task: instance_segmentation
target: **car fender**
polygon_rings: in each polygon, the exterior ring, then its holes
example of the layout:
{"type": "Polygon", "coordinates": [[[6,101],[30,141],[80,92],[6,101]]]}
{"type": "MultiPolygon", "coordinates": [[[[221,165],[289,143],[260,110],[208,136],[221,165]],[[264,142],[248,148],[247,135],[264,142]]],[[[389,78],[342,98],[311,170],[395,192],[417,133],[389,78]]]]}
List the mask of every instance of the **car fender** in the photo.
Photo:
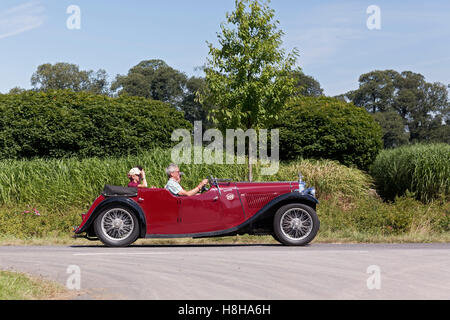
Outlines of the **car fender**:
{"type": "Polygon", "coordinates": [[[266,211],[271,209],[274,207],[280,207],[283,205],[291,203],[301,203],[307,205],[311,207],[315,210],[316,206],[319,202],[316,198],[308,194],[304,194],[294,191],[294,192],[283,194],[277,197],[271,201],[261,209],[258,213],[262,213],[262,211],[266,211]]]}
{"type": "Polygon", "coordinates": [[[140,229],[140,236],[141,238],[145,237],[146,233],[146,220],[145,215],[141,207],[133,200],[129,198],[125,197],[111,197],[105,199],[99,204],[97,206],[93,211],[86,222],[81,229],[77,231],[78,235],[80,233],[87,232],[97,217],[103,210],[103,209],[107,207],[115,204],[119,204],[129,208],[135,213],[138,220],[139,225],[140,229]]]}
{"type": "Polygon", "coordinates": [[[299,203],[307,205],[311,207],[315,210],[316,206],[319,202],[317,199],[309,195],[296,192],[291,192],[279,196],[271,201],[262,208],[254,215],[250,218],[239,225],[230,229],[204,233],[187,235],[186,236],[197,238],[224,236],[239,234],[251,230],[256,226],[265,220],[270,219],[271,224],[273,217],[278,209],[284,205],[294,203],[299,203]]]}
{"type": "Polygon", "coordinates": [[[283,194],[279,196],[272,200],[268,203],[262,208],[252,217],[245,223],[251,225],[260,221],[274,216],[274,215],[279,208],[285,205],[293,203],[299,203],[307,205],[316,210],[316,206],[319,202],[317,199],[310,195],[297,192],[294,191],[289,193],[283,194]]]}

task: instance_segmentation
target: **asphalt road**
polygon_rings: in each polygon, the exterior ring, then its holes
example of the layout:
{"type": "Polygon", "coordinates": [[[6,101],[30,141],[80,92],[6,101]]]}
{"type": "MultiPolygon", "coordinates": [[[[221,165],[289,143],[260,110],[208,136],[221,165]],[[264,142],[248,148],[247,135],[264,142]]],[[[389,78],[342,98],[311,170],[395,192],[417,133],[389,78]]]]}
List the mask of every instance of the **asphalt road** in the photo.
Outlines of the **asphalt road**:
{"type": "Polygon", "coordinates": [[[306,247],[288,247],[272,245],[150,246],[134,246],[126,248],[107,248],[100,246],[0,247],[0,269],[25,272],[57,281],[75,288],[80,284],[79,299],[198,299],[211,300],[222,299],[244,300],[350,299],[450,299],[450,244],[359,245],[313,244],[306,247]]]}

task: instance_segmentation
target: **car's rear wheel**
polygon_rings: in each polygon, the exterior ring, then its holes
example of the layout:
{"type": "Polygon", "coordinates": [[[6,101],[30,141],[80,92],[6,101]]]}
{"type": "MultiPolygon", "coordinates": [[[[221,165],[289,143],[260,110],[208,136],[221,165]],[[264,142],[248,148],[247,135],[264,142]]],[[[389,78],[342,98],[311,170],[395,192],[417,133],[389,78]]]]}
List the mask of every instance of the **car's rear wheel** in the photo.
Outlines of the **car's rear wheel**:
{"type": "Polygon", "coordinates": [[[110,206],[102,211],[96,219],[94,223],[94,228],[97,236],[105,245],[113,247],[120,247],[127,246],[134,242],[138,238],[139,232],[139,225],[136,216],[132,210],[123,206],[110,206]]]}
{"type": "Polygon", "coordinates": [[[280,208],[276,213],[274,217],[274,238],[285,245],[296,246],[304,246],[313,240],[317,234],[320,224],[318,217],[314,209],[304,204],[289,204],[280,208]]]}

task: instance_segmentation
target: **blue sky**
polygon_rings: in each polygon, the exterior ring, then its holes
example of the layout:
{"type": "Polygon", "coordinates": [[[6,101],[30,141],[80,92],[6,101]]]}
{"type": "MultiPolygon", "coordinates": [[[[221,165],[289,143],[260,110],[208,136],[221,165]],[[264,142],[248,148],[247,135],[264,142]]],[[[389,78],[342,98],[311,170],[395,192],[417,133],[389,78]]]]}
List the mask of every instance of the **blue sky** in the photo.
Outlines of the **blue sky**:
{"type": "MultiPolygon", "coordinates": [[[[5,93],[15,86],[30,88],[30,79],[37,66],[44,63],[66,62],[78,64],[81,69],[105,69],[112,80],[119,74],[126,74],[130,68],[144,59],[162,59],[171,66],[190,75],[202,75],[193,69],[204,64],[208,51],[206,41],[215,42],[220,23],[225,20],[225,13],[234,10],[234,0],[168,0],[164,1],[142,0],[1,0],[0,8],[0,92],[5,93]],[[70,5],[77,5],[81,10],[81,30],[69,30],[65,24],[70,15],[65,12],[70,5]]],[[[289,51],[296,47],[301,52],[297,63],[305,72],[318,80],[324,89],[326,95],[337,95],[357,88],[359,75],[374,70],[393,69],[399,71],[409,70],[423,74],[429,82],[450,83],[450,0],[414,1],[328,1],[272,0],[270,6],[275,9],[281,28],[285,33],[283,46],[289,51]],[[368,30],[366,23],[370,15],[365,12],[370,5],[377,5],[381,11],[381,30],[368,30]]]]}

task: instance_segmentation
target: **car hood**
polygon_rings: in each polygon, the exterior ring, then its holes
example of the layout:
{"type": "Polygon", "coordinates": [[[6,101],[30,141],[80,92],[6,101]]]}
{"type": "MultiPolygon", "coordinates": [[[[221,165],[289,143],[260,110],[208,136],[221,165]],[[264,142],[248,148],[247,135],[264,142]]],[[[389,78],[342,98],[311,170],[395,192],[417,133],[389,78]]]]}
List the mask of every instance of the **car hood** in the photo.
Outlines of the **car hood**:
{"type": "Polygon", "coordinates": [[[292,181],[286,181],[284,182],[236,182],[236,186],[241,193],[249,192],[264,193],[270,193],[274,192],[279,193],[283,193],[292,192],[293,190],[298,188],[298,182],[292,181]]]}

